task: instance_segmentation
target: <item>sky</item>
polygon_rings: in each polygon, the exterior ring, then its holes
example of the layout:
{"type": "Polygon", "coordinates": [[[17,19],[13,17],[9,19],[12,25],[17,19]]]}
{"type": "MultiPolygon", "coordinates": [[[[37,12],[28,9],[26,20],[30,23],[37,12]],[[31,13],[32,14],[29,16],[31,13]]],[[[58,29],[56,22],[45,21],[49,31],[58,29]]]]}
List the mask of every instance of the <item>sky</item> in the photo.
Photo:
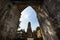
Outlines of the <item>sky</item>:
{"type": "Polygon", "coordinates": [[[26,7],[21,13],[21,18],[19,20],[20,24],[19,25],[20,29],[19,27],[18,30],[24,29],[26,33],[27,30],[28,22],[31,22],[31,27],[32,31],[36,30],[36,27],[40,26],[39,25],[38,19],[37,18],[37,14],[35,10],[30,6],[26,7]],[[21,22],[20,23],[20,21],[21,21],[21,22]]]}

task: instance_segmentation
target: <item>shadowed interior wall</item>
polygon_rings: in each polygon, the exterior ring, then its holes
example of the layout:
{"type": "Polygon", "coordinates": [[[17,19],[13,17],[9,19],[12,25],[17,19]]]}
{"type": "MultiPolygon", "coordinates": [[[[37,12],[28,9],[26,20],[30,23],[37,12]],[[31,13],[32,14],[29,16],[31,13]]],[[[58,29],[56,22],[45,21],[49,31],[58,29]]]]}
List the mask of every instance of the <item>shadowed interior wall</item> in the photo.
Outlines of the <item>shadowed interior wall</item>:
{"type": "Polygon", "coordinates": [[[10,5],[7,5],[7,7],[1,20],[1,25],[0,23],[1,30],[0,28],[1,35],[3,38],[1,39],[5,38],[6,40],[7,37],[13,39],[11,38],[15,38],[17,33],[17,30],[19,22],[20,13],[18,9],[16,8],[18,7],[12,4],[8,4],[10,5]]]}
{"type": "Polygon", "coordinates": [[[58,36],[60,40],[60,32],[59,34],[60,30],[59,31],[60,27],[60,0],[44,0],[44,5],[43,6],[45,10],[48,9],[46,10],[50,13],[48,13],[50,17],[51,21],[55,31],[56,31],[56,33],[58,36]]]}

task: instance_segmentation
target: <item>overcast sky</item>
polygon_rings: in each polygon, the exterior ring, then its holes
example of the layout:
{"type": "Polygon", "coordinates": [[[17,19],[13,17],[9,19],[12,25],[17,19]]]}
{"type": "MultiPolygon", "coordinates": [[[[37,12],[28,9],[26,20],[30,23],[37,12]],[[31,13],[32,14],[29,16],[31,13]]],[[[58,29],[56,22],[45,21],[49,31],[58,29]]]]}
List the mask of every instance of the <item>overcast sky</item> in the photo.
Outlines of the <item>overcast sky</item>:
{"type": "Polygon", "coordinates": [[[19,27],[18,30],[25,29],[23,30],[27,31],[28,22],[31,22],[31,25],[32,31],[36,29],[37,25],[38,27],[39,25],[36,13],[34,9],[30,6],[28,6],[28,7],[24,9],[21,13],[21,17],[19,21],[21,21],[21,23],[19,25],[20,29],[19,27]]]}

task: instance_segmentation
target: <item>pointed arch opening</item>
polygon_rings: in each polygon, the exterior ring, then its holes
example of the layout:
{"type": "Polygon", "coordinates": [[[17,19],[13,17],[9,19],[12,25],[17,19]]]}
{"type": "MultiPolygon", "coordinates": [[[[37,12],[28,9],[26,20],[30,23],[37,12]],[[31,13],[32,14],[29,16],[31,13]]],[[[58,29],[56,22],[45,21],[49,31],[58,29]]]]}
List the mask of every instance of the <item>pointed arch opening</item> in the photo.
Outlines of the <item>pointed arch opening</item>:
{"type": "MultiPolygon", "coordinates": [[[[42,38],[42,36],[40,32],[42,31],[40,30],[40,25],[37,17],[37,11],[33,8],[34,6],[33,7],[31,6],[26,7],[25,9],[21,11],[21,15],[19,19],[20,24],[19,24],[19,28],[17,29],[18,33],[26,34],[26,37],[33,37],[40,40],[42,38]],[[23,30],[23,31],[20,30],[23,30]],[[31,24],[29,25],[29,24],[31,24]],[[23,31],[25,31],[23,32],[23,31]],[[31,35],[31,36],[30,36],[31,35]]],[[[25,35],[23,37],[25,37],[25,35]]],[[[21,37],[22,37],[22,36],[21,37]]]]}
{"type": "Polygon", "coordinates": [[[39,24],[36,11],[30,6],[26,7],[21,13],[21,16],[19,20],[20,24],[19,25],[20,28],[17,30],[25,29],[23,30],[27,31],[27,26],[29,21],[30,23],[31,21],[32,31],[36,29],[37,26],[39,26],[39,24]]]}

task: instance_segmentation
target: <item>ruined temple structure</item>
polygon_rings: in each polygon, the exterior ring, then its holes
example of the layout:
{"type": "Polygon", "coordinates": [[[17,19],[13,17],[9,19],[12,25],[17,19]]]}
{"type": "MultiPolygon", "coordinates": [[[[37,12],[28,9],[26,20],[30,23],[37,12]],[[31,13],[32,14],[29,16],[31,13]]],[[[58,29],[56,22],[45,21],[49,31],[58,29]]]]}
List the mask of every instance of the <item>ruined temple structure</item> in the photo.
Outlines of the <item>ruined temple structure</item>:
{"type": "Polygon", "coordinates": [[[27,37],[33,37],[32,34],[31,23],[29,21],[27,31],[27,37]]]}
{"type": "Polygon", "coordinates": [[[35,31],[32,31],[31,27],[31,23],[29,21],[28,24],[27,32],[26,32],[22,29],[19,31],[17,37],[18,35],[17,40],[43,40],[43,38],[41,34],[40,27],[37,27],[35,31]]]}
{"type": "MultiPolygon", "coordinates": [[[[13,40],[17,39],[18,35],[17,34],[17,30],[19,23],[19,19],[21,15],[20,13],[21,13],[23,9],[24,9],[28,6],[31,6],[34,10],[35,8],[36,13],[37,11],[37,16],[40,26],[41,34],[43,38],[43,40],[60,40],[60,0],[0,0],[0,40],[13,40]]],[[[23,37],[25,34],[23,35],[22,33],[23,37]]],[[[34,33],[35,33],[35,32],[34,31],[34,33]]]]}

